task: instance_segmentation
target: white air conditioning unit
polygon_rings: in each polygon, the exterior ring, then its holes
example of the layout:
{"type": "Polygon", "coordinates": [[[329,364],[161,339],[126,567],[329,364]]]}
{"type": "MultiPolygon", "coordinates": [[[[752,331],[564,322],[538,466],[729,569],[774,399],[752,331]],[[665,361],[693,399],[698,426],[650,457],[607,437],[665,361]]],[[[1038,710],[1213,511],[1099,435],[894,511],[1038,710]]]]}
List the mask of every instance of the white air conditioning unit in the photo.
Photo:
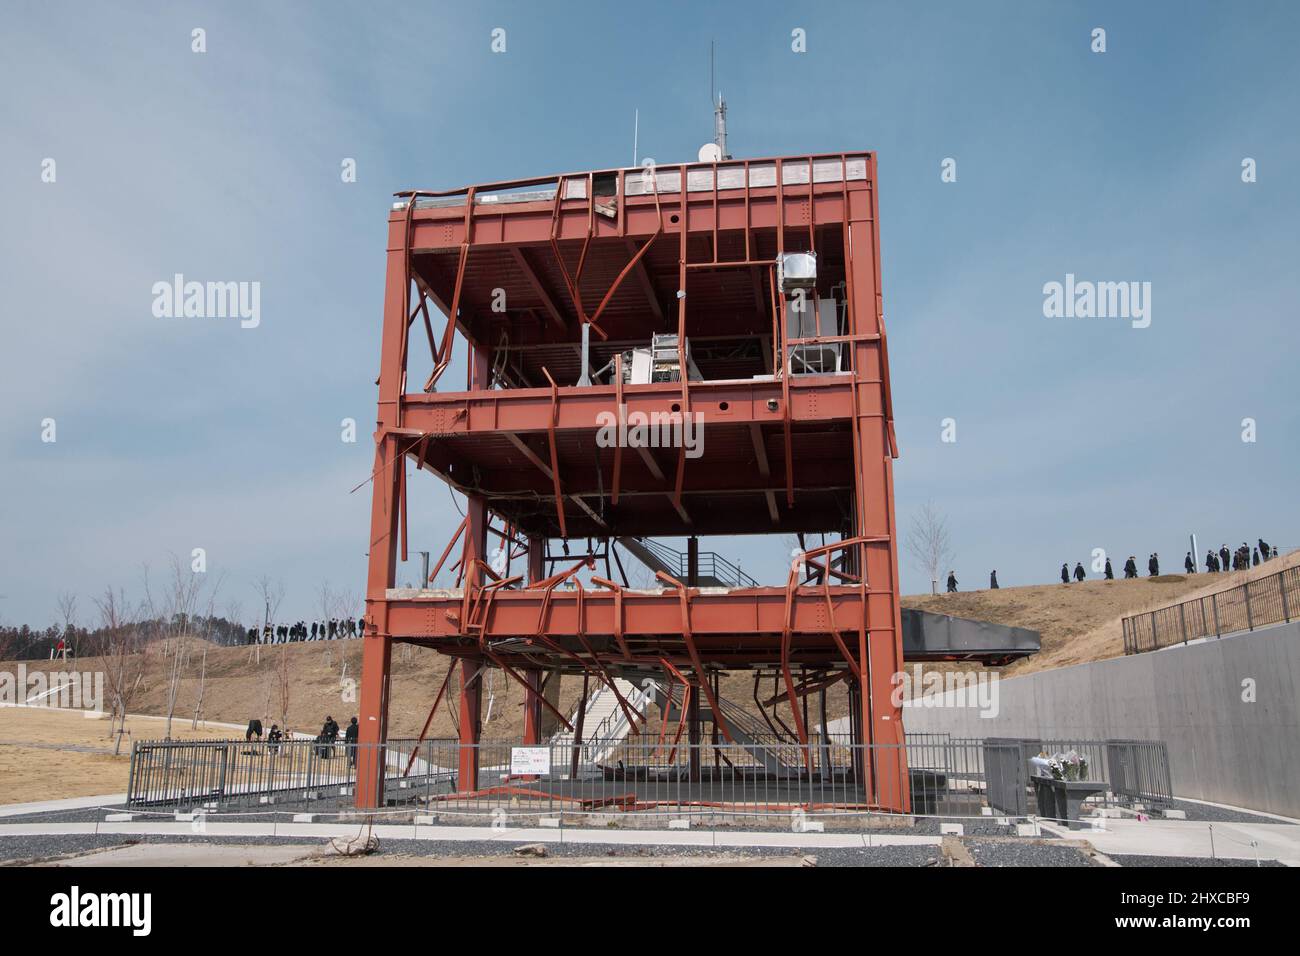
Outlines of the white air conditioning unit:
{"type": "Polygon", "coordinates": [[[781,292],[787,294],[795,289],[809,289],[815,287],[817,278],[816,255],[813,251],[802,253],[780,253],[777,258],[778,284],[781,292]]]}

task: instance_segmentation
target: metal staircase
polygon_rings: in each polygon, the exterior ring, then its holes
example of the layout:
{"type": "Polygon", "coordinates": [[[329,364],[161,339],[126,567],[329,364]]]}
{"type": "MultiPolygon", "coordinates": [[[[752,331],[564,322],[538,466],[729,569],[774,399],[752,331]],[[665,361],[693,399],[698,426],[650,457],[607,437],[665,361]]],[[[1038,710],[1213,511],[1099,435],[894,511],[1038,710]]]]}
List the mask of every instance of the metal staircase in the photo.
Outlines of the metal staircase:
{"type": "MultiPolygon", "coordinates": [[[[617,538],[617,543],[653,571],[661,571],[680,581],[686,582],[689,575],[689,559],[687,554],[651,538],[625,537],[617,538]]],[[[747,588],[758,586],[758,582],[734,564],[714,551],[698,552],[698,586],[707,587],[747,588]]]]}
{"type": "MultiPolygon", "coordinates": [[[[763,722],[742,708],[719,695],[717,699],[721,714],[735,744],[747,751],[767,773],[780,777],[798,775],[800,755],[797,742],[778,740],[763,722]]],[[[670,723],[681,719],[682,687],[674,685],[668,690],[671,697],[668,716],[670,723]]],[[[701,700],[699,712],[700,720],[710,722],[714,720],[713,712],[706,700],[701,700]]],[[[664,691],[660,685],[654,685],[657,692],[655,703],[660,704],[663,700],[664,691]]]]}
{"type": "MultiPolygon", "coordinates": [[[[603,684],[598,684],[589,696],[583,720],[583,763],[597,763],[606,759],[628,735],[630,728],[627,717],[610,688],[603,684]]],[[[650,699],[649,694],[623,678],[615,678],[614,683],[633,711],[644,712],[650,699]]],[[[555,747],[573,747],[575,733],[562,729],[553,735],[550,742],[555,747]]],[[[577,727],[578,706],[570,716],[570,723],[577,727]]]]}

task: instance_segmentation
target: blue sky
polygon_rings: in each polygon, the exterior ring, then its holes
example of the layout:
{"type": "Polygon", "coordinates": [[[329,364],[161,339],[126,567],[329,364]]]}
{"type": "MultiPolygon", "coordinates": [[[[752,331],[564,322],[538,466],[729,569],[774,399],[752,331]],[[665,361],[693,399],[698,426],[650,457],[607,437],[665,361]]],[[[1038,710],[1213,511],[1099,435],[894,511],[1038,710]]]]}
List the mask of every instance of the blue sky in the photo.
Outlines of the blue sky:
{"type": "MultiPolygon", "coordinates": [[[[995,566],[1004,585],[1051,581],[1061,562],[1160,551],[1167,567],[1179,563],[1192,530],[1204,545],[1258,538],[1300,547],[1294,482],[1300,451],[1295,379],[1300,139],[1300,7],[1286,3],[1063,3],[253,4],[8,3],[0,49],[4,136],[0,140],[0,357],[0,621],[42,624],[54,619],[57,591],[76,591],[88,621],[91,597],[110,584],[139,592],[140,569],[202,546],[223,593],[252,616],[258,574],[285,580],[284,617],[316,617],[318,584],[363,593],[369,494],[349,492],[370,470],[388,199],[397,188],[429,188],[630,163],[633,110],[640,110],[640,153],[666,163],[690,159],[710,136],[708,40],[716,38],[718,83],[729,101],[731,152],[746,157],[866,148],[878,151],[885,301],[901,453],[895,472],[900,524],[928,499],[949,516],[958,578],[976,587],[995,566]],[[261,325],[153,318],[151,288],[174,275],[262,283],[261,325]],[[1045,319],[1042,286],[1070,273],[1087,280],[1152,282],[1152,326],[1138,330],[1117,319],[1045,319]],[[358,444],[338,440],[343,417],[358,421],[358,444]],[[358,183],[340,182],[342,158],[357,159],[358,183]],[[940,421],[957,419],[957,442],[940,442],[940,421]],[[1241,182],[1242,158],[1257,160],[1258,182],[1241,182]],[[207,30],[207,53],[190,52],[193,28],[207,30]],[[1089,51],[1092,28],[1106,29],[1106,53],[1089,51]],[[957,159],[957,182],[940,182],[943,158],[957,159]],[[40,441],[42,419],[57,420],[57,443],[40,441]],[[1240,441],[1244,417],[1257,420],[1257,442],[1240,441]],[[807,53],[791,52],[792,29],[806,30],[807,53]],[[44,158],[57,160],[57,182],[40,181],[44,158]],[[506,29],[507,52],[490,52],[495,27],[506,29]]],[[[459,519],[445,494],[429,492],[411,516],[413,545],[437,552],[459,519]]],[[[904,591],[925,589],[924,576],[903,557],[904,591]]],[[[777,576],[784,552],[773,547],[770,566],[750,569],[777,576]]]]}

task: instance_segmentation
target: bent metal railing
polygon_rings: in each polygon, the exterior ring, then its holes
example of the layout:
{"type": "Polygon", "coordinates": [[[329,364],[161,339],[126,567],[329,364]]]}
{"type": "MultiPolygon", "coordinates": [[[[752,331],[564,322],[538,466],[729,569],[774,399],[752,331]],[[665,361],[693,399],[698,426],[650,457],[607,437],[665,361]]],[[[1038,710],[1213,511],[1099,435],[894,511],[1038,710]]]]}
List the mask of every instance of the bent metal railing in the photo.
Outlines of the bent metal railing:
{"type": "Polygon", "coordinates": [[[1203,597],[1124,617],[1122,623],[1125,654],[1131,655],[1204,638],[1245,631],[1300,619],[1300,564],[1280,571],[1203,597]]]}

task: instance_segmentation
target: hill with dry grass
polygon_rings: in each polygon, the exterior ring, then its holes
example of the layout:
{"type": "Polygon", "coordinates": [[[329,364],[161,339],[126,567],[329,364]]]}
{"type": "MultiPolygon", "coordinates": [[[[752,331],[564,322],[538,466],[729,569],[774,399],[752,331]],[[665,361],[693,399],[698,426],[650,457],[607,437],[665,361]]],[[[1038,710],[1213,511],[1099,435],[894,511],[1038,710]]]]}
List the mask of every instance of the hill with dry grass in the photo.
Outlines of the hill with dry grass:
{"type": "Polygon", "coordinates": [[[1123,655],[1121,619],[1125,616],[1197,598],[1300,564],[1300,552],[1295,552],[1246,571],[1215,574],[1173,574],[1116,581],[1090,580],[1081,583],[1044,585],[903,598],[903,605],[937,613],[1033,629],[1041,633],[1042,652],[1001,669],[1006,677],[1123,655]]]}

